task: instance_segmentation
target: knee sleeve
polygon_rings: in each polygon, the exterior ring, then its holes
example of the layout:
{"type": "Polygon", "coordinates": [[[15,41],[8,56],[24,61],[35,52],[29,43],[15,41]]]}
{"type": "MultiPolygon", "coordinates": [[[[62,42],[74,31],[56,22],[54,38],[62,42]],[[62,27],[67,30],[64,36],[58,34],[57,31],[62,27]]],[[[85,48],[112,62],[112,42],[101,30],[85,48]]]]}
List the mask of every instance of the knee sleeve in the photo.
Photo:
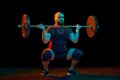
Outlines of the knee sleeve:
{"type": "Polygon", "coordinates": [[[80,60],[83,54],[84,53],[80,50],[77,49],[73,52],[72,57],[72,58],[76,60],[80,60]]]}
{"type": "Polygon", "coordinates": [[[41,56],[43,61],[49,61],[52,57],[52,55],[50,51],[46,51],[41,55],[43,56],[41,56]]]}

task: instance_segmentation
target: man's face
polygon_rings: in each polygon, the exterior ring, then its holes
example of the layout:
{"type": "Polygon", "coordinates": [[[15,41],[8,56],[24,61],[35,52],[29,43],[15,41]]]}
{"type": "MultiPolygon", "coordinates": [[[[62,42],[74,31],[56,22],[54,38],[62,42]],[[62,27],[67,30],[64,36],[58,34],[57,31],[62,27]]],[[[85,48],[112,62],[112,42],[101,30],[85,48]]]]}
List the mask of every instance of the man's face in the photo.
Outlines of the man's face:
{"type": "Polygon", "coordinates": [[[55,16],[55,22],[57,22],[57,24],[62,25],[64,25],[64,14],[60,13],[57,13],[55,16]]]}

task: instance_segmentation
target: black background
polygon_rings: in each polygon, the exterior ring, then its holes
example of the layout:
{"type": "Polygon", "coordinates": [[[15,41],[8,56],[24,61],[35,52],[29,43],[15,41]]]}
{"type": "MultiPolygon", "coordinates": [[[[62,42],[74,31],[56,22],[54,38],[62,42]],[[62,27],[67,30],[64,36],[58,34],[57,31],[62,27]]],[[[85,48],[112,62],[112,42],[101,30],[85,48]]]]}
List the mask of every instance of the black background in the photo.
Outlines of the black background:
{"type": "MultiPolygon", "coordinates": [[[[64,13],[65,17],[65,24],[68,25],[75,25],[77,24],[84,25],[86,24],[86,20],[89,15],[95,15],[97,18],[100,27],[97,34],[94,38],[89,38],[86,33],[85,28],[82,28],[80,34],[79,43],[75,44],[69,41],[67,45],[69,46],[67,47],[75,47],[82,50],[84,54],[79,64],[77,65],[82,66],[120,66],[119,60],[120,61],[118,54],[119,56],[118,35],[118,24],[116,27],[117,20],[115,19],[119,17],[117,7],[113,2],[115,8],[112,7],[111,4],[100,2],[99,1],[92,3],[94,2],[68,1],[62,1],[54,0],[56,1],[51,1],[43,0],[45,1],[29,0],[18,0],[16,1],[14,17],[15,15],[15,21],[10,21],[12,24],[12,26],[8,26],[7,30],[7,34],[2,38],[5,42],[4,46],[1,46],[4,48],[1,53],[2,54],[1,59],[1,67],[40,67],[41,63],[40,56],[43,49],[47,48],[47,45],[43,44],[41,40],[41,32],[43,32],[39,29],[33,28],[31,28],[30,36],[26,39],[23,39],[21,35],[21,29],[16,26],[21,23],[21,16],[25,13],[29,15],[30,17],[31,24],[36,24],[36,25],[40,23],[45,24],[54,24],[54,22],[53,17],[55,12],[60,11],[64,13]]],[[[55,66],[69,66],[69,63],[66,61],[59,61],[52,64],[55,66]]],[[[71,29],[75,30],[74,28],[71,29]]]]}

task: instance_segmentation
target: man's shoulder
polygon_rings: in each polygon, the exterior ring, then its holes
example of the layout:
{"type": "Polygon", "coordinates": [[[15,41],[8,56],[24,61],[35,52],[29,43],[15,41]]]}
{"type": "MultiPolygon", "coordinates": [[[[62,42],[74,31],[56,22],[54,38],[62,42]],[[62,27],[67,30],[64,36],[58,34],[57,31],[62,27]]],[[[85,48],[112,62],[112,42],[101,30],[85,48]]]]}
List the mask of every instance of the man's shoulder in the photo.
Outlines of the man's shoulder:
{"type": "Polygon", "coordinates": [[[65,27],[66,30],[72,32],[72,29],[69,27],[65,27]]]}
{"type": "Polygon", "coordinates": [[[50,25],[52,26],[48,26],[46,29],[47,31],[52,30],[55,28],[54,25],[50,25]]]}

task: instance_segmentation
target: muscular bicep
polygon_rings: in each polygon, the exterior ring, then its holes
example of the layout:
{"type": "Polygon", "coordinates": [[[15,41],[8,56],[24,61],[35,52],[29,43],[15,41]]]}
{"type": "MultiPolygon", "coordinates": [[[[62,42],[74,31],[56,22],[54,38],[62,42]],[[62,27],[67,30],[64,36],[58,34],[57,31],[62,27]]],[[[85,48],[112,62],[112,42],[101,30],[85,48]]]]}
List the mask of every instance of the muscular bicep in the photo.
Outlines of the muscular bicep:
{"type": "Polygon", "coordinates": [[[46,32],[49,36],[49,40],[51,37],[52,35],[53,37],[54,32],[52,28],[50,27],[49,26],[46,30],[46,32]]]}
{"type": "Polygon", "coordinates": [[[67,28],[69,39],[70,41],[74,43],[74,34],[73,30],[69,27],[67,28]]]}
{"type": "Polygon", "coordinates": [[[45,44],[47,44],[50,40],[52,34],[52,30],[49,28],[47,28],[45,34],[43,31],[42,34],[42,39],[45,44]]]}

